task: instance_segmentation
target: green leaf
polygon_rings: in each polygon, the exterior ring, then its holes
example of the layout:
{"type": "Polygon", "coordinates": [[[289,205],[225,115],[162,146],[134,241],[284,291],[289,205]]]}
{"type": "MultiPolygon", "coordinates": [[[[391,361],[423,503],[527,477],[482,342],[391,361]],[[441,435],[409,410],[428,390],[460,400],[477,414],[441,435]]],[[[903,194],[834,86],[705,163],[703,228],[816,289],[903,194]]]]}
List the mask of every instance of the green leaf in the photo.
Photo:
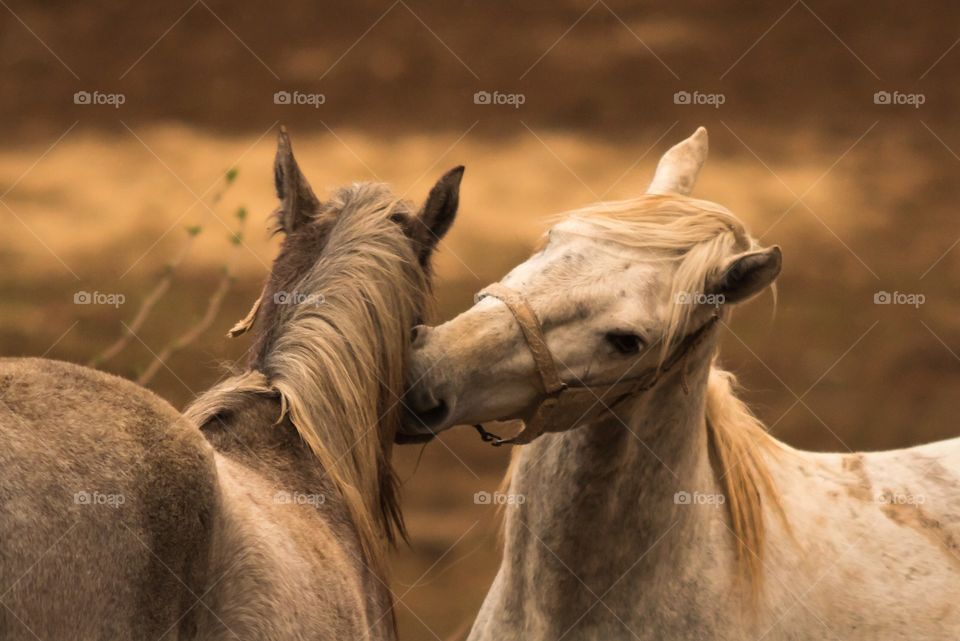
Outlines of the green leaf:
{"type": "Polygon", "coordinates": [[[236,179],[238,172],[238,168],[232,167],[226,172],[225,177],[227,184],[231,184],[236,179]]]}
{"type": "Polygon", "coordinates": [[[195,226],[190,226],[186,227],[186,231],[189,236],[194,237],[200,234],[202,230],[202,226],[198,225],[193,225],[195,226]]]}

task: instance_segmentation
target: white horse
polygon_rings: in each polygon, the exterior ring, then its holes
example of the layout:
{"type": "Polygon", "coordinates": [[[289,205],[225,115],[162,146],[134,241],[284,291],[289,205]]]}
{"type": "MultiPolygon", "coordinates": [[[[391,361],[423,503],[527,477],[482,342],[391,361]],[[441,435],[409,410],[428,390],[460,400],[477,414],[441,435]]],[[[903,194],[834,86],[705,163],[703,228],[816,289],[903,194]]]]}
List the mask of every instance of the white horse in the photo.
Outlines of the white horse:
{"type": "Polygon", "coordinates": [[[511,442],[531,444],[516,449],[506,481],[509,493],[526,498],[507,502],[503,562],[471,632],[470,640],[549,639],[960,639],[960,438],[887,453],[815,453],[796,450],[772,438],[735,393],[733,376],[717,367],[718,336],[734,307],[770,287],[782,266],[779,248],[761,248],[735,216],[719,205],[688,197],[707,152],[707,133],[703,128],[664,154],[647,194],[633,200],[600,204],[570,213],[551,228],[542,249],[481,295],[475,306],[440,327],[415,329],[408,399],[415,413],[404,428],[408,433],[435,433],[455,425],[521,418],[526,430],[511,442]]]}

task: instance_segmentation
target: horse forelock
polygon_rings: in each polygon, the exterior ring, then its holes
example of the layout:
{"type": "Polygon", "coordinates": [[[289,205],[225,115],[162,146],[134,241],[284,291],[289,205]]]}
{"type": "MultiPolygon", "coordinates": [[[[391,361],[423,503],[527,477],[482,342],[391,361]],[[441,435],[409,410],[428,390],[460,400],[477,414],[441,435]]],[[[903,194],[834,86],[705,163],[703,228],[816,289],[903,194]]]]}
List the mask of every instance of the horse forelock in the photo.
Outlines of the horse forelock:
{"type": "MultiPolygon", "coordinates": [[[[674,301],[681,295],[692,296],[704,294],[709,279],[717,275],[729,259],[738,253],[757,248],[759,244],[749,233],[743,223],[729,210],[714,202],[676,195],[645,195],[634,199],[599,203],[562,215],[561,220],[579,223],[578,229],[586,235],[636,250],[645,259],[673,265],[669,289],[669,300],[674,301]]],[[[670,314],[666,321],[660,346],[661,364],[690,330],[697,305],[669,305],[670,314]]]]}

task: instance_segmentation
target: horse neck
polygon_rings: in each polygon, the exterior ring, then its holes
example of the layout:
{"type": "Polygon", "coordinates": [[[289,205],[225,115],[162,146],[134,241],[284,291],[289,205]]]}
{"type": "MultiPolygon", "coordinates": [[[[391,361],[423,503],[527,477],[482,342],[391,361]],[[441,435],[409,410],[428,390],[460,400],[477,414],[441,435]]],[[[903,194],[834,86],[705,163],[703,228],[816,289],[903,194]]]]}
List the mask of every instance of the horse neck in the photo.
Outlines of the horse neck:
{"type": "MultiPolygon", "coordinates": [[[[703,537],[710,517],[704,509],[675,503],[676,491],[711,493],[718,492],[710,464],[705,419],[705,399],[712,347],[705,346],[702,357],[690,362],[685,376],[689,392],[683,391],[682,372],[670,372],[654,389],[624,405],[623,415],[608,414],[597,423],[561,433],[547,434],[523,449],[515,465],[509,492],[526,497],[521,505],[507,508],[504,558],[497,586],[501,621],[510,618],[511,603],[522,609],[533,594],[543,620],[559,627],[560,633],[613,586],[656,609],[671,577],[679,577],[678,565],[685,563],[690,540],[703,537]],[[631,583],[648,588],[630,590],[631,583]],[[658,590],[648,589],[655,579],[658,590]]],[[[643,612],[642,602],[628,605],[632,612],[643,612]]]]}
{"type": "MultiPolygon", "coordinates": [[[[269,505],[256,508],[256,522],[252,529],[249,524],[230,523],[221,528],[220,536],[235,535],[240,538],[221,545],[226,549],[216,576],[225,576],[239,566],[254,567],[262,560],[260,551],[255,555],[259,560],[248,564],[238,561],[248,552],[243,549],[244,542],[257,546],[268,545],[281,558],[280,567],[289,566],[294,573],[314,572],[322,583],[324,573],[338,567],[336,558],[347,559],[351,570],[362,577],[369,639],[396,639],[392,597],[383,577],[364,560],[362,545],[351,522],[351,516],[338,491],[287,416],[277,423],[281,408],[279,399],[273,396],[249,394],[228,415],[206,422],[203,431],[219,457],[241,467],[241,472],[231,476],[231,482],[237,485],[225,494],[246,496],[253,488],[268,487],[267,493],[255,492],[253,503],[294,502],[301,508],[316,510],[317,518],[344,554],[338,557],[338,550],[329,550],[324,554],[331,567],[304,566],[301,558],[310,558],[311,554],[303,551],[292,566],[283,556],[291,541],[311,542],[319,523],[308,518],[302,521],[276,520],[269,505]]],[[[273,575],[272,579],[282,584],[283,576],[273,575]]],[[[251,600],[259,598],[251,593],[251,600]]]]}

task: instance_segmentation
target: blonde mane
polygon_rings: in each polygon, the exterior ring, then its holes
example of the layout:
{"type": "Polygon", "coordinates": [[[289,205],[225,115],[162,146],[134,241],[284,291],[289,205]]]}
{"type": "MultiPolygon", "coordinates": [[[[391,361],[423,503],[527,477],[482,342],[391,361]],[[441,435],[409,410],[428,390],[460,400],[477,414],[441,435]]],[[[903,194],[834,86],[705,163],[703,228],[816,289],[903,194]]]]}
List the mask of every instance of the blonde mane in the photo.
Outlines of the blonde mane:
{"type": "MultiPolygon", "coordinates": [[[[597,204],[562,215],[561,220],[584,223],[575,227],[585,235],[641,250],[651,259],[674,263],[675,268],[669,294],[671,301],[677,301],[681,295],[691,297],[705,293],[707,283],[718,274],[731,257],[759,246],[739,220],[730,211],[715,203],[681,196],[646,195],[635,199],[597,204]]],[[[761,587],[765,538],[764,505],[768,505],[786,526],[786,517],[765,457],[787,451],[787,447],[768,434],[765,427],[735,393],[736,378],[711,362],[706,392],[706,421],[712,466],[726,496],[726,503],[734,536],[739,577],[755,599],[761,587]]],[[[695,305],[672,304],[661,342],[660,360],[661,364],[689,332],[695,305]]],[[[514,455],[502,485],[508,486],[518,458],[514,455]]]]}
{"type": "MultiPolygon", "coordinates": [[[[675,263],[675,269],[669,294],[671,303],[686,297],[692,298],[705,293],[706,283],[720,272],[729,258],[738,253],[755,249],[759,246],[739,220],[729,210],[715,203],[681,196],[647,195],[638,198],[621,201],[603,202],[565,214],[565,219],[581,223],[589,236],[642,251],[646,259],[675,263]]],[[[686,334],[692,314],[699,306],[672,303],[661,343],[661,360],[665,359],[686,334]]]]}
{"type": "Polygon", "coordinates": [[[764,518],[764,506],[769,507],[789,532],[789,524],[767,462],[766,456],[777,456],[790,450],[770,435],[763,424],[735,393],[736,379],[733,374],[711,365],[706,392],[706,418],[712,465],[723,490],[734,536],[739,578],[747,588],[754,603],[761,592],[766,534],[764,518]]]}
{"type": "Polygon", "coordinates": [[[342,497],[357,532],[362,549],[372,570],[386,577],[386,547],[403,528],[389,456],[394,436],[400,422],[406,340],[429,290],[427,277],[415,256],[410,241],[397,224],[388,220],[388,212],[408,206],[397,200],[384,185],[360,184],[339,190],[317,216],[339,213],[320,258],[286,296],[287,304],[278,305],[278,320],[261,371],[249,371],[224,382],[198,398],[185,413],[198,424],[203,424],[224,407],[233,406],[247,393],[280,395],[281,409],[278,422],[287,416],[342,497]]]}

